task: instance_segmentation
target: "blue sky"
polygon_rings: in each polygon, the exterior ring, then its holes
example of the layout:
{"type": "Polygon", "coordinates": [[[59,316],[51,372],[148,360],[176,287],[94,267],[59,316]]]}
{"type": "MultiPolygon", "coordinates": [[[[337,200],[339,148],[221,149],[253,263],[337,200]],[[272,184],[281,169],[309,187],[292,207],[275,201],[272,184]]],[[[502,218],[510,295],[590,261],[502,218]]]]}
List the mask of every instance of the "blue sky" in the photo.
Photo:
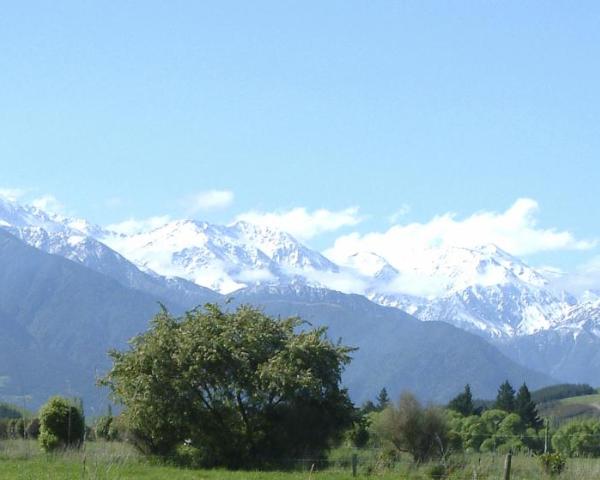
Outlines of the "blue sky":
{"type": "Polygon", "coordinates": [[[571,267],[597,255],[592,240],[600,236],[598,200],[600,136],[600,5],[596,2],[432,2],[415,1],[245,2],[117,2],[13,2],[4,6],[0,20],[0,162],[2,169],[0,188],[26,190],[25,200],[52,194],[71,213],[104,224],[158,215],[191,216],[223,223],[249,211],[281,214],[295,208],[341,212],[357,217],[334,231],[319,231],[306,239],[319,248],[327,248],[339,234],[387,231],[394,213],[396,223],[429,223],[434,216],[453,211],[459,221],[479,212],[505,212],[521,197],[538,202],[526,215],[531,228],[571,234],[573,242],[526,252],[535,262],[571,267]],[[210,208],[206,191],[230,191],[210,208]]]}

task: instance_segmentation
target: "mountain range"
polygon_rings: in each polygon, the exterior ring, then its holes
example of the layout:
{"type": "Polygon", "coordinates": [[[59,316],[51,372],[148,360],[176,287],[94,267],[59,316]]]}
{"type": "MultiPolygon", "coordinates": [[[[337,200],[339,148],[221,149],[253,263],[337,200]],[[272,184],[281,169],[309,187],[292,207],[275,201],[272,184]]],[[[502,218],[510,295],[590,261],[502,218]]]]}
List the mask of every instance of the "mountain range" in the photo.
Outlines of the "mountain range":
{"type": "MultiPolygon", "coordinates": [[[[124,308],[119,322],[128,325],[115,336],[106,335],[93,351],[93,363],[106,367],[105,350],[123,344],[132,335],[144,329],[158,301],[177,313],[206,302],[224,302],[226,298],[254,303],[277,315],[297,314],[329,326],[331,334],[360,347],[344,378],[355,398],[364,399],[385,385],[394,393],[408,386],[427,399],[443,400],[469,381],[482,389],[481,395],[489,395],[502,378],[527,378],[535,387],[555,379],[600,384],[600,326],[600,301],[592,292],[578,299],[566,292],[556,292],[546,275],[492,244],[470,249],[454,247],[425,248],[403,265],[394,264],[376,252],[356,252],[335,261],[299,242],[293,236],[269,227],[242,222],[224,226],[191,220],[172,221],[150,231],[128,234],[111,231],[82,220],[50,214],[39,209],[0,199],[0,228],[11,236],[1,238],[12,246],[15,241],[29,248],[27,256],[38,254],[74,265],[93,279],[88,282],[109,282],[125,296],[136,298],[125,304],[140,307],[124,308]],[[482,366],[485,376],[466,369],[468,375],[449,374],[449,366],[464,367],[471,361],[482,366]],[[410,284],[427,284],[428,294],[416,293],[410,284]],[[407,369],[417,376],[411,379],[407,369]]],[[[36,320],[39,311],[29,311],[27,321],[15,314],[16,304],[10,314],[2,310],[3,325],[16,341],[28,338],[25,353],[30,359],[55,358],[59,344],[52,336],[76,327],[76,320],[60,321],[70,301],[64,291],[64,305],[55,302],[56,314],[36,320]],[[14,330],[10,325],[28,325],[24,330],[14,330]],[[39,344],[31,343],[32,331],[39,344]]],[[[24,295],[25,281],[16,289],[5,274],[6,285],[1,294],[23,299],[40,297],[33,305],[44,306],[49,290],[24,295]]],[[[82,335],[107,326],[95,324],[89,317],[81,320],[82,335]]],[[[104,305],[89,298],[86,304],[90,310],[103,311],[104,305]]],[[[19,265],[2,255],[0,269],[8,261],[15,276],[19,265]]],[[[88,348],[76,342],[76,357],[88,348]]],[[[53,274],[59,278],[66,272],[64,266],[53,274]]],[[[79,296],[73,296],[70,302],[80,302],[79,296]]]]}

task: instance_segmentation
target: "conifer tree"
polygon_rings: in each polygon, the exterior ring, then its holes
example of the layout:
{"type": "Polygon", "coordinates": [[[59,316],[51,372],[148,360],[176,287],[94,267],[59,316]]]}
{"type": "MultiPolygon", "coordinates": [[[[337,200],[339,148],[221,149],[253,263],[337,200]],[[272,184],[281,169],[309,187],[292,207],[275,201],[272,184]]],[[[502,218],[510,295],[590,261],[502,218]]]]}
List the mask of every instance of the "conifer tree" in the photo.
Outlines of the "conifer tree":
{"type": "Polygon", "coordinates": [[[385,387],[380,391],[376,399],[377,403],[377,409],[381,411],[382,410],[383,410],[389,405],[390,401],[389,396],[385,387]]]}
{"type": "Polygon", "coordinates": [[[511,413],[515,411],[515,392],[513,388],[507,379],[505,382],[500,385],[497,396],[495,404],[495,408],[511,413]]]}
{"type": "Polygon", "coordinates": [[[524,424],[528,427],[533,427],[536,431],[542,426],[543,422],[538,416],[536,405],[532,400],[530,392],[526,384],[524,382],[518,392],[515,399],[515,411],[521,418],[524,424]]]}
{"type": "Polygon", "coordinates": [[[448,408],[449,408],[458,412],[465,416],[469,416],[474,414],[475,410],[472,397],[471,389],[469,384],[464,386],[464,391],[458,395],[453,399],[449,403],[448,408]]]}

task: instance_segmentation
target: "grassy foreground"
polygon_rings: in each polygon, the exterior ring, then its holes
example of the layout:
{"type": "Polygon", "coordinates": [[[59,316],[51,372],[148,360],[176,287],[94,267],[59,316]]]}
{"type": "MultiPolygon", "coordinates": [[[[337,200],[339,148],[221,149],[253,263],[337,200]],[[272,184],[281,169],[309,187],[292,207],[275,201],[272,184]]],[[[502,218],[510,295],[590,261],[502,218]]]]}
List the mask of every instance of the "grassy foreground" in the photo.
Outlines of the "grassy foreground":
{"type": "MultiPolygon", "coordinates": [[[[69,451],[51,455],[42,454],[34,441],[0,441],[0,480],[131,480],[136,479],[161,480],[165,479],[204,480],[349,480],[353,477],[347,464],[321,471],[317,470],[312,473],[306,469],[292,472],[260,472],[212,470],[188,470],[153,462],[137,454],[129,445],[117,443],[90,442],[83,451],[69,451]]],[[[468,479],[501,479],[504,459],[501,455],[472,456],[453,458],[455,467],[447,478],[451,480],[468,479]]],[[[432,464],[416,467],[409,461],[399,463],[388,469],[375,468],[365,460],[365,455],[360,455],[358,478],[374,478],[382,480],[416,479],[417,480],[435,478],[432,464]]],[[[567,465],[567,470],[556,479],[562,480],[580,480],[600,478],[600,459],[570,459],[567,465]]],[[[535,480],[545,478],[535,458],[526,456],[514,456],[511,480],[535,480]]]]}

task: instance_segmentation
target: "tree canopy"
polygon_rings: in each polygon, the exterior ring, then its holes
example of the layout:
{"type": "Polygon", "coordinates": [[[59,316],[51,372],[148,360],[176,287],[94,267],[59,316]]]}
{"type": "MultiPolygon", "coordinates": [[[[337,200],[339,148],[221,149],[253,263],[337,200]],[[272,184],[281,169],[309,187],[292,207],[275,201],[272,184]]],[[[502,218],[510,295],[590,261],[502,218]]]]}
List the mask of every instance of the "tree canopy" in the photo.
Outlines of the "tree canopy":
{"type": "Polygon", "coordinates": [[[464,386],[464,391],[451,400],[448,405],[448,409],[454,410],[463,415],[468,416],[474,414],[475,410],[470,385],[468,384],[464,386]]]}
{"type": "Polygon", "coordinates": [[[383,387],[377,396],[376,401],[377,402],[376,407],[380,411],[384,409],[389,405],[390,401],[390,399],[386,388],[384,387],[383,387]]]}
{"type": "Polygon", "coordinates": [[[515,403],[515,411],[520,417],[525,425],[533,428],[537,430],[542,427],[543,421],[539,418],[536,405],[533,401],[529,390],[526,384],[523,383],[516,395],[514,405],[515,403]]]}
{"type": "Polygon", "coordinates": [[[515,411],[515,392],[508,380],[503,383],[499,387],[494,408],[507,412],[511,413],[515,411]]]}
{"type": "Polygon", "coordinates": [[[170,454],[185,441],[187,446],[195,449],[202,465],[218,465],[236,467],[276,463],[279,459],[318,454],[353,421],[353,407],[345,390],[340,388],[341,372],[350,359],[351,348],[331,342],[326,336],[326,328],[307,329],[298,318],[273,319],[254,307],[242,306],[231,313],[212,303],[197,309],[176,318],[163,309],[153,320],[149,331],[133,339],[129,351],[111,351],[113,367],[101,383],[110,387],[116,400],[124,405],[123,416],[141,449],[160,455],[170,454]]]}
{"type": "Polygon", "coordinates": [[[78,446],[83,441],[85,432],[85,422],[81,402],[77,405],[71,400],[59,396],[51,398],[40,410],[39,417],[39,442],[43,450],[49,451],[70,446],[78,446]]]}

